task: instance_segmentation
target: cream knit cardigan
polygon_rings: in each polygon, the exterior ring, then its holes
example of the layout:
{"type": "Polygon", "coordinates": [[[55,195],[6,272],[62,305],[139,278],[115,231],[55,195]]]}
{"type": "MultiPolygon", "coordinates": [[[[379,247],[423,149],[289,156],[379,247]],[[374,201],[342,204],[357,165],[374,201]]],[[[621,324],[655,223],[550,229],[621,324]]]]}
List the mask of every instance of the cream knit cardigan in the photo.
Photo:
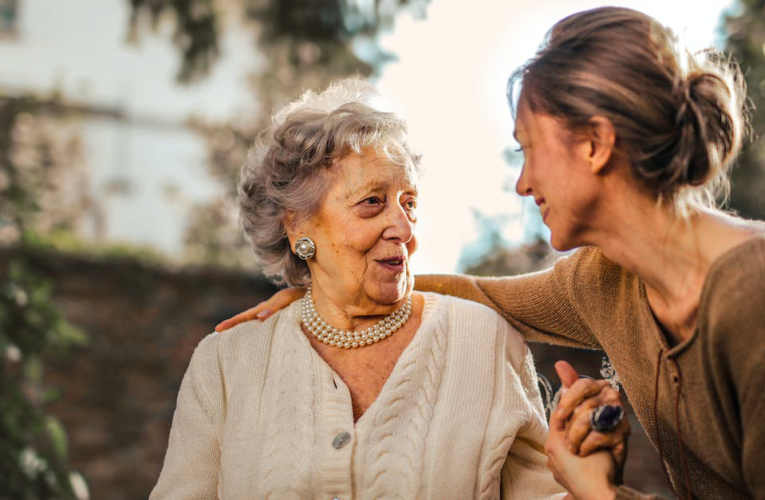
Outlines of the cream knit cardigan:
{"type": "Polygon", "coordinates": [[[425,499],[511,498],[524,500],[562,496],[562,490],[545,466],[543,446],[547,431],[532,358],[520,334],[496,313],[483,305],[427,292],[420,329],[398,361],[376,400],[357,422],[353,421],[350,390],[317,353],[301,331],[299,301],[264,322],[246,322],[227,332],[206,337],[197,347],[181,386],[163,469],[150,499],[319,499],[334,500],[398,498],[425,499]]]}

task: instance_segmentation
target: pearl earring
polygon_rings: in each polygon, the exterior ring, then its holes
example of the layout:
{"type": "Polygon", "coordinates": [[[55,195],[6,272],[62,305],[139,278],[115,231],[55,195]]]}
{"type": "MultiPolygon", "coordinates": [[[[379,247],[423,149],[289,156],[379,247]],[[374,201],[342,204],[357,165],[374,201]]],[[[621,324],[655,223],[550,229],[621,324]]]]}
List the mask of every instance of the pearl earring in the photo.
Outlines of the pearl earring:
{"type": "Polygon", "coordinates": [[[313,257],[316,250],[316,246],[314,242],[311,238],[307,237],[302,237],[296,241],[294,246],[295,252],[298,257],[303,260],[307,260],[313,257]]]}

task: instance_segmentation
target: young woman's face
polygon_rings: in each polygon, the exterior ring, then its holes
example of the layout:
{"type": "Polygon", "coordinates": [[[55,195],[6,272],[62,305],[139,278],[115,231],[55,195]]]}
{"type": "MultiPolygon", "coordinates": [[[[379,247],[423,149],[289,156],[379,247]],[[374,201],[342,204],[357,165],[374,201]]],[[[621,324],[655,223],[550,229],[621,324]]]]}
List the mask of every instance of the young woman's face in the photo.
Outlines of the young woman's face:
{"type": "Polygon", "coordinates": [[[515,134],[524,154],[524,164],[516,186],[517,193],[522,196],[532,196],[539,207],[544,222],[551,231],[551,244],[555,249],[563,251],[587,244],[586,235],[598,205],[598,188],[597,177],[592,171],[588,159],[592,145],[587,138],[572,133],[558,120],[548,115],[532,112],[522,100],[517,113],[515,134]]]}

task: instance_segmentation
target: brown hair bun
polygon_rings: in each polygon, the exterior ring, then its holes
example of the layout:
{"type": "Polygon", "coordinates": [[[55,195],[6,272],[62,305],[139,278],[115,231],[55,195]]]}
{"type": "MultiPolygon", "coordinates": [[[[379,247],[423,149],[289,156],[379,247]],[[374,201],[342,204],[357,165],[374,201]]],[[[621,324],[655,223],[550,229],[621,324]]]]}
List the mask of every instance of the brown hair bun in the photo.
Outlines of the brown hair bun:
{"type": "Polygon", "coordinates": [[[534,112],[541,112],[558,118],[573,131],[586,130],[593,116],[604,116],[613,123],[617,136],[617,149],[629,159],[634,176],[660,198],[667,198],[680,204],[697,201],[712,206],[720,193],[728,194],[730,169],[740,149],[746,125],[745,84],[738,66],[719,52],[710,50],[693,55],[680,49],[672,31],[645,14],[626,8],[604,7],[578,13],[558,21],[535,56],[511,76],[507,90],[512,103],[519,82],[522,87],[522,98],[534,112]]]}

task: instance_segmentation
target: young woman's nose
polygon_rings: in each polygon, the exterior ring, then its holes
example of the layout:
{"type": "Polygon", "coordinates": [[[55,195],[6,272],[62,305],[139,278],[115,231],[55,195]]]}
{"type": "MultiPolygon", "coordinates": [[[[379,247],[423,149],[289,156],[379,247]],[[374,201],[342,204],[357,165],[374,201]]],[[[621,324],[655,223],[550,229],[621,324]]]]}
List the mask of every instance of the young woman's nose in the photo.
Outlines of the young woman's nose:
{"type": "Polygon", "coordinates": [[[528,176],[526,173],[526,168],[522,167],[520,175],[516,183],[515,189],[517,193],[521,196],[528,196],[532,194],[532,189],[528,182],[528,176]]]}

